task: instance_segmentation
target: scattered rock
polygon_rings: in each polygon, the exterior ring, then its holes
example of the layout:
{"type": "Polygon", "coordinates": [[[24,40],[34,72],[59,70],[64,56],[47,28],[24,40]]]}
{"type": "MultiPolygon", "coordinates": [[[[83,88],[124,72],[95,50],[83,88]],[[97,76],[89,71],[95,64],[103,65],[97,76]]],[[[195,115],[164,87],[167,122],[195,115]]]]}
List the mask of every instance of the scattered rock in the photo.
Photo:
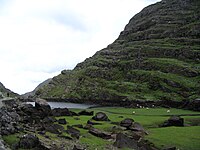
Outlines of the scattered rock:
{"type": "Polygon", "coordinates": [[[141,124],[137,122],[134,122],[131,127],[129,127],[130,130],[140,132],[147,134],[147,133],[141,124]]]}
{"type": "Polygon", "coordinates": [[[101,125],[101,123],[95,122],[91,122],[93,121],[89,120],[88,119],[87,124],[94,125],[101,125]]]}
{"type": "Polygon", "coordinates": [[[119,133],[118,135],[117,133],[116,140],[114,143],[114,146],[118,148],[128,148],[135,149],[139,149],[137,143],[138,145],[137,141],[126,135],[122,133],[119,133]]]}
{"type": "Polygon", "coordinates": [[[71,116],[71,115],[70,111],[66,108],[54,108],[52,111],[52,115],[56,117],[63,116],[71,116]]]}
{"type": "Polygon", "coordinates": [[[63,119],[59,119],[58,122],[58,123],[63,125],[67,124],[67,120],[66,122],[65,118],[61,118],[63,119]]]}
{"type": "Polygon", "coordinates": [[[57,121],[54,117],[46,116],[48,117],[46,117],[41,121],[45,124],[51,124],[57,121]]]}
{"type": "Polygon", "coordinates": [[[50,115],[51,111],[51,107],[50,106],[47,102],[46,100],[37,98],[35,102],[35,107],[37,110],[38,111],[42,112],[40,114],[45,117],[49,115],[50,115]]]}
{"type": "Polygon", "coordinates": [[[58,124],[48,124],[50,125],[45,125],[45,129],[48,133],[49,132],[56,134],[60,134],[64,131],[64,127],[58,124]]]}
{"type": "Polygon", "coordinates": [[[72,127],[83,128],[83,125],[81,124],[74,124],[76,125],[72,125],[72,127]]]}
{"type": "Polygon", "coordinates": [[[93,120],[100,121],[110,121],[108,117],[105,113],[101,112],[97,112],[99,113],[95,113],[97,114],[93,117],[92,118],[93,120]]]}
{"type": "Polygon", "coordinates": [[[134,120],[130,118],[127,118],[125,119],[120,122],[120,126],[124,127],[129,128],[131,127],[134,121],[134,120]]]}
{"type": "Polygon", "coordinates": [[[93,116],[94,115],[94,111],[89,111],[91,112],[84,110],[78,113],[78,115],[80,115],[93,116]]]}
{"type": "Polygon", "coordinates": [[[103,131],[100,130],[95,128],[90,128],[89,130],[89,134],[90,133],[95,136],[105,139],[112,139],[112,135],[110,133],[103,131]]]}
{"type": "Polygon", "coordinates": [[[75,127],[69,126],[67,126],[67,128],[66,132],[72,136],[73,137],[77,139],[79,139],[80,135],[80,131],[79,130],[74,128],[75,127]]]}
{"type": "Polygon", "coordinates": [[[40,146],[40,143],[38,137],[34,136],[36,135],[29,134],[27,134],[21,137],[19,142],[18,145],[19,148],[28,149],[30,149],[38,147],[39,144],[40,146]]]}
{"type": "Polygon", "coordinates": [[[184,119],[179,116],[171,116],[168,120],[163,123],[163,125],[161,125],[162,127],[175,126],[184,126],[184,119]]]}
{"type": "Polygon", "coordinates": [[[74,145],[73,150],[86,150],[86,149],[79,145],[74,145]]]}

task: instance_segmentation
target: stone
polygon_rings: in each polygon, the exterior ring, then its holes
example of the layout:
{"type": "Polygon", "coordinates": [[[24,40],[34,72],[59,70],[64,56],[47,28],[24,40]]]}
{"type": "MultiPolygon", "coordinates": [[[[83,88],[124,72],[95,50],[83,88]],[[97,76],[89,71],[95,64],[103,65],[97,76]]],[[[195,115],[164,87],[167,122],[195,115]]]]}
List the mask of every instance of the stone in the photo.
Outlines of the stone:
{"type": "Polygon", "coordinates": [[[179,116],[172,116],[160,126],[163,126],[161,127],[175,126],[184,126],[184,119],[179,116]]]}
{"type": "Polygon", "coordinates": [[[80,115],[93,116],[94,115],[94,111],[88,111],[84,110],[80,112],[77,114],[80,115]]]}
{"type": "Polygon", "coordinates": [[[30,149],[38,147],[39,144],[40,146],[40,142],[38,138],[39,137],[34,136],[36,135],[29,134],[25,134],[27,135],[24,135],[21,137],[19,142],[18,145],[19,148],[28,149],[30,149]]]}
{"type": "Polygon", "coordinates": [[[120,126],[124,127],[129,128],[131,127],[134,121],[134,120],[130,118],[127,118],[125,119],[120,122],[120,126]]]}
{"type": "Polygon", "coordinates": [[[100,121],[110,121],[108,117],[105,113],[101,112],[97,112],[99,113],[96,113],[94,117],[92,117],[93,120],[100,121]]]}
{"type": "Polygon", "coordinates": [[[45,124],[51,124],[57,121],[54,117],[46,116],[48,117],[46,117],[41,121],[45,124]]]}
{"type": "Polygon", "coordinates": [[[60,134],[64,131],[64,127],[58,124],[52,124],[48,125],[45,125],[45,129],[48,133],[49,132],[56,134],[60,134]]]}
{"type": "Polygon", "coordinates": [[[131,127],[129,127],[130,130],[140,132],[147,134],[147,133],[141,124],[137,122],[134,122],[131,127]]]}
{"type": "Polygon", "coordinates": [[[176,147],[166,147],[168,148],[164,148],[163,150],[176,150],[176,147]]]}
{"type": "Polygon", "coordinates": [[[52,111],[52,115],[56,117],[63,116],[71,116],[71,115],[70,111],[66,108],[54,108],[52,111]]]}
{"type": "Polygon", "coordinates": [[[58,123],[64,125],[68,124],[66,123],[68,122],[64,119],[66,118],[60,118],[62,119],[58,119],[58,123]]]}
{"type": "Polygon", "coordinates": [[[137,141],[126,135],[122,133],[119,133],[118,135],[117,133],[116,140],[114,143],[114,146],[118,148],[128,148],[135,149],[139,149],[138,144],[137,146],[137,141]]]}
{"type": "Polygon", "coordinates": [[[100,130],[95,128],[90,128],[89,130],[89,134],[90,133],[95,136],[105,139],[112,139],[112,135],[110,133],[103,131],[100,130]]]}
{"type": "Polygon", "coordinates": [[[46,100],[37,98],[35,102],[35,107],[37,110],[38,111],[42,112],[40,114],[45,117],[49,115],[50,115],[51,111],[51,107],[50,106],[47,102],[46,100]]]}
{"type": "Polygon", "coordinates": [[[88,119],[87,124],[94,125],[101,125],[101,123],[95,122],[91,122],[93,121],[89,120],[88,119]]]}
{"type": "Polygon", "coordinates": [[[69,126],[67,126],[67,128],[66,132],[72,136],[73,137],[77,139],[79,139],[80,135],[80,131],[79,130],[74,128],[75,127],[69,126]]]}
{"type": "Polygon", "coordinates": [[[73,150],[87,150],[85,148],[79,145],[74,145],[73,150]]]}

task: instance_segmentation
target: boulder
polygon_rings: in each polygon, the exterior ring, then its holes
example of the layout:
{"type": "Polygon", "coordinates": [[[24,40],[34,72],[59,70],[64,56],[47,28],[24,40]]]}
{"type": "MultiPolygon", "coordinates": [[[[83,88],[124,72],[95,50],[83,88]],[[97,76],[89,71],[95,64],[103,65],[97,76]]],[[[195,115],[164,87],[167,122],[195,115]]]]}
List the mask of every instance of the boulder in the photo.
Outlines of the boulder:
{"type": "Polygon", "coordinates": [[[69,126],[67,126],[67,128],[66,132],[72,136],[73,137],[77,139],[79,139],[80,135],[80,131],[79,130],[74,128],[75,127],[69,126]]]}
{"type": "Polygon", "coordinates": [[[105,113],[101,112],[97,112],[99,113],[96,113],[94,117],[92,117],[93,120],[100,121],[110,121],[108,117],[105,113]]]}
{"type": "Polygon", "coordinates": [[[120,126],[124,127],[129,128],[131,127],[134,121],[134,120],[130,118],[127,118],[125,119],[120,122],[120,126]]]}
{"type": "Polygon", "coordinates": [[[93,121],[89,120],[88,119],[87,124],[94,125],[101,125],[101,123],[95,122],[91,122],[93,121]]]}
{"type": "Polygon", "coordinates": [[[38,111],[42,112],[40,114],[45,117],[46,116],[50,115],[51,111],[51,107],[50,106],[47,102],[46,100],[37,98],[35,102],[35,107],[37,110],[38,111]]]}
{"type": "Polygon", "coordinates": [[[19,144],[18,142],[18,147],[24,149],[30,149],[38,147],[40,145],[40,141],[39,141],[38,137],[34,136],[36,135],[29,134],[25,134],[27,135],[23,135],[20,139],[19,144]]]}
{"type": "Polygon", "coordinates": [[[20,120],[20,116],[15,112],[14,111],[12,112],[7,111],[7,109],[3,107],[3,108],[0,109],[0,135],[6,135],[13,134],[17,132],[18,132],[18,131],[19,127],[18,129],[17,125],[20,120]]]}
{"type": "Polygon", "coordinates": [[[137,122],[134,122],[131,127],[129,127],[130,130],[143,133],[147,134],[147,133],[141,124],[137,122]]]}
{"type": "Polygon", "coordinates": [[[67,120],[66,122],[65,118],[62,118],[58,120],[58,123],[64,125],[68,124],[67,123],[67,120]]]}
{"type": "Polygon", "coordinates": [[[48,117],[46,117],[41,121],[45,124],[51,124],[57,121],[54,117],[46,116],[48,117]]]}
{"type": "Polygon", "coordinates": [[[95,136],[105,139],[112,139],[112,135],[110,133],[103,131],[100,130],[95,128],[90,128],[89,130],[89,134],[90,133],[95,136]]]}
{"type": "Polygon", "coordinates": [[[87,150],[85,148],[79,145],[74,145],[73,150],[87,150]]]}
{"type": "Polygon", "coordinates": [[[126,135],[122,133],[119,133],[118,135],[117,133],[116,140],[114,143],[114,146],[118,148],[128,148],[135,149],[139,149],[138,144],[137,146],[138,142],[137,141],[126,135]]]}
{"type": "Polygon", "coordinates": [[[50,125],[45,125],[45,129],[48,133],[49,132],[56,134],[60,134],[64,131],[64,127],[58,124],[48,124],[50,125]]]}
{"type": "Polygon", "coordinates": [[[77,114],[80,115],[93,116],[94,115],[94,111],[88,111],[84,110],[80,112],[77,114]]]}
{"type": "Polygon", "coordinates": [[[54,108],[52,111],[52,115],[56,117],[63,116],[71,116],[71,112],[66,108],[54,108]]]}
{"type": "Polygon", "coordinates": [[[184,119],[179,116],[171,116],[168,120],[163,123],[162,127],[175,126],[184,126],[184,119]]]}

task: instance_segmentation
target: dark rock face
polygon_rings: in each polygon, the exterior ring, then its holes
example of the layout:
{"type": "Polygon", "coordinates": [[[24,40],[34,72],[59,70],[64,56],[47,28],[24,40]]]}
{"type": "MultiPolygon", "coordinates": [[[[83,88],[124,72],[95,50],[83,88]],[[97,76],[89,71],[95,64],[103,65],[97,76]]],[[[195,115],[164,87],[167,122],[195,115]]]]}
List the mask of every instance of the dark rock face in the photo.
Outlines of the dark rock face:
{"type": "Polygon", "coordinates": [[[63,116],[71,116],[71,112],[66,108],[54,108],[52,111],[52,115],[56,117],[63,116]]]}
{"type": "Polygon", "coordinates": [[[40,98],[36,99],[35,104],[35,109],[36,107],[37,111],[41,111],[41,115],[45,116],[43,117],[50,115],[51,111],[51,107],[50,106],[47,102],[46,100],[42,99],[38,99],[40,98]]]}
{"type": "Polygon", "coordinates": [[[48,132],[50,132],[55,134],[59,134],[63,132],[64,131],[64,127],[58,124],[47,124],[49,125],[45,125],[45,130],[48,132]]]}
{"type": "Polygon", "coordinates": [[[89,116],[93,116],[94,112],[95,111],[89,111],[91,112],[84,110],[80,112],[79,111],[78,115],[84,115],[89,116]]]}
{"type": "Polygon", "coordinates": [[[103,112],[99,112],[97,113],[96,113],[94,117],[92,117],[93,120],[100,121],[109,121],[109,120],[108,116],[104,113],[103,112]]]}
{"type": "Polygon", "coordinates": [[[138,145],[136,144],[138,144],[136,140],[135,140],[130,137],[129,137],[126,135],[122,133],[119,133],[118,135],[117,133],[116,140],[114,143],[114,146],[118,148],[126,148],[139,149],[138,145]]]}
{"type": "Polygon", "coordinates": [[[89,134],[90,133],[95,136],[105,139],[112,139],[112,135],[111,134],[104,131],[102,131],[98,129],[94,128],[90,128],[89,130],[89,134]]]}
{"type": "Polygon", "coordinates": [[[79,139],[80,135],[80,131],[71,126],[67,126],[67,128],[66,132],[68,133],[73,137],[77,139],[79,139]]]}
{"type": "Polygon", "coordinates": [[[184,119],[178,116],[173,116],[171,117],[166,121],[163,123],[162,127],[175,126],[184,126],[184,119]]]}
{"type": "Polygon", "coordinates": [[[18,145],[19,148],[27,149],[31,149],[39,146],[40,144],[38,137],[35,136],[31,134],[27,134],[21,137],[19,142],[18,145]]]}
{"type": "Polygon", "coordinates": [[[130,118],[127,118],[125,119],[120,122],[120,126],[124,127],[129,128],[131,127],[134,121],[134,120],[130,118]]]}
{"type": "Polygon", "coordinates": [[[131,127],[129,127],[130,130],[140,132],[147,134],[147,133],[141,124],[137,122],[134,122],[131,127]]]}
{"type": "Polygon", "coordinates": [[[65,118],[61,119],[58,119],[58,123],[63,125],[67,124],[67,120],[66,122],[65,118]]]}
{"type": "Polygon", "coordinates": [[[20,120],[20,116],[15,112],[10,112],[5,109],[7,108],[1,108],[0,111],[0,134],[2,135],[6,135],[13,134],[17,132],[18,132],[19,128],[18,129],[17,125],[20,120]]]}

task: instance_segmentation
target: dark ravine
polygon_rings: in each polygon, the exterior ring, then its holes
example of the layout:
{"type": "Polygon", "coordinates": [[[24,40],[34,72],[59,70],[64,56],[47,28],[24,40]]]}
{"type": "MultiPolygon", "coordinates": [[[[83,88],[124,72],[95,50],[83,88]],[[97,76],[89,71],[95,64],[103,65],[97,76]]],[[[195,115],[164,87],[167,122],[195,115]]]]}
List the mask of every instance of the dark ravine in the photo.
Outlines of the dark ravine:
{"type": "Polygon", "coordinates": [[[84,100],[99,104],[113,103],[124,103],[137,100],[142,101],[163,101],[181,104],[187,101],[191,102],[200,98],[200,25],[200,4],[199,0],[164,0],[145,8],[131,19],[119,36],[114,42],[98,52],[93,56],[80,63],[72,70],[63,70],[60,75],[56,76],[47,84],[38,89],[33,97],[39,97],[51,99],[57,98],[62,99],[72,99],[80,102],[84,100]]]}

